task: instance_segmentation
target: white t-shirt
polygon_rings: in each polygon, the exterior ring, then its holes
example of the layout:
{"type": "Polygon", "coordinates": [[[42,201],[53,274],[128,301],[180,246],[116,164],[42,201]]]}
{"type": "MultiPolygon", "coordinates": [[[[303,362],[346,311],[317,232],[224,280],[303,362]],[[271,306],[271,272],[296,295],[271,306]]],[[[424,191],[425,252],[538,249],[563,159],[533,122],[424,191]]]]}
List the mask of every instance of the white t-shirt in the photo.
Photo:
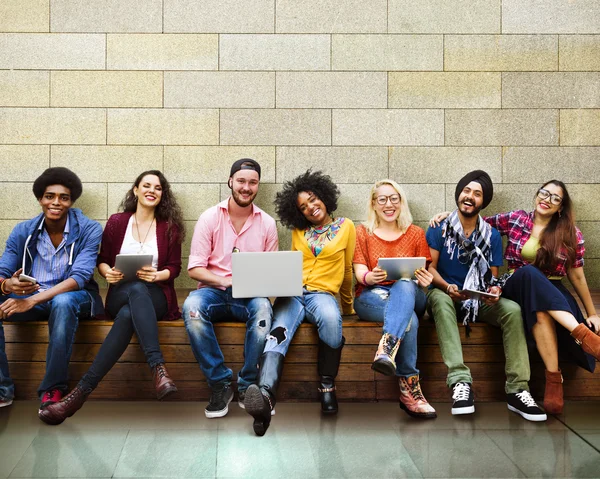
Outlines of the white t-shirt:
{"type": "Polygon", "coordinates": [[[145,243],[141,243],[133,238],[133,222],[134,216],[132,215],[129,220],[123,242],[120,251],[121,254],[152,254],[153,258],[152,263],[153,268],[158,268],[158,250],[156,234],[148,235],[145,243]]]}

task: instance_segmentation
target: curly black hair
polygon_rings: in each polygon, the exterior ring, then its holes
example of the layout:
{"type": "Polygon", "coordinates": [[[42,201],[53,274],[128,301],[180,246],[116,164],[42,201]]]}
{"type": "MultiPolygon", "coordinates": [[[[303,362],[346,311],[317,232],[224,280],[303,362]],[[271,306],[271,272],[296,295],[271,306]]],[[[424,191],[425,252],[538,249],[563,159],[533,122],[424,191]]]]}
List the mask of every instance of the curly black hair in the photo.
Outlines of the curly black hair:
{"type": "Polygon", "coordinates": [[[82,183],[78,176],[72,171],[64,167],[53,167],[47,169],[34,181],[32,189],[35,196],[38,200],[42,198],[47,187],[53,185],[61,185],[69,189],[72,202],[74,203],[82,194],[82,183]]]}
{"type": "Polygon", "coordinates": [[[158,177],[162,190],[162,197],[155,210],[155,216],[158,221],[167,221],[167,229],[170,239],[173,233],[172,226],[175,225],[178,231],[178,241],[183,242],[185,235],[185,230],[182,211],[171,189],[170,184],[161,171],[157,170],[150,170],[143,172],[138,176],[120,204],[119,208],[126,212],[135,212],[137,208],[137,199],[133,192],[134,187],[138,187],[143,178],[148,175],[152,175],[158,177]]]}
{"type": "Polygon", "coordinates": [[[309,169],[303,174],[289,181],[285,182],[281,191],[276,194],[275,205],[277,214],[283,225],[289,228],[304,229],[312,225],[300,211],[297,206],[297,201],[298,195],[302,192],[310,192],[320,199],[324,204],[330,216],[337,208],[337,201],[340,193],[338,188],[332,180],[330,176],[324,174],[320,171],[313,171],[309,169]]]}

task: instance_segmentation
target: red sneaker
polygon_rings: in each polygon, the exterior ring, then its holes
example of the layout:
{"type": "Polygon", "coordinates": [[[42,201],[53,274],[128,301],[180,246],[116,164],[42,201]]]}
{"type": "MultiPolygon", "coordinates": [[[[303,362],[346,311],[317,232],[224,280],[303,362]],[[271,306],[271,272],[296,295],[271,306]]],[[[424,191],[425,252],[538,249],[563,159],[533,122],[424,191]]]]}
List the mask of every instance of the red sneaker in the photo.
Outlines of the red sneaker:
{"type": "Polygon", "coordinates": [[[63,398],[64,394],[60,390],[56,389],[50,389],[44,393],[41,400],[40,411],[52,404],[59,402],[63,398]]]}

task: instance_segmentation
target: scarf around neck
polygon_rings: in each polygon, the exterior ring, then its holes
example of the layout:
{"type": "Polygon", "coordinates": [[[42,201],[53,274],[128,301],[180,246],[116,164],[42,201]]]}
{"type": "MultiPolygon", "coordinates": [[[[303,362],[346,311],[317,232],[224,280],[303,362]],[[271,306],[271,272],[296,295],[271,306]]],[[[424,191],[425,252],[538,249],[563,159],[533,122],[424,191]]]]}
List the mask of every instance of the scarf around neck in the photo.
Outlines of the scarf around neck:
{"type": "MultiPolygon", "coordinates": [[[[492,285],[493,277],[489,264],[492,260],[491,241],[492,227],[478,216],[477,226],[469,238],[466,237],[458,215],[458,210],[454,210],[441,224],[442,234],[444,241],[444,246],[451,260],[456,256],[461,263],[470,265],[462,288],[480,291],[486,291],[488,286],[492,285]]],[[[461,310],[463,317],[463,324],[468,327],[468,323],[476,321],[479,309],[479,300],[471,298],[462,302],[461,310]]]]}

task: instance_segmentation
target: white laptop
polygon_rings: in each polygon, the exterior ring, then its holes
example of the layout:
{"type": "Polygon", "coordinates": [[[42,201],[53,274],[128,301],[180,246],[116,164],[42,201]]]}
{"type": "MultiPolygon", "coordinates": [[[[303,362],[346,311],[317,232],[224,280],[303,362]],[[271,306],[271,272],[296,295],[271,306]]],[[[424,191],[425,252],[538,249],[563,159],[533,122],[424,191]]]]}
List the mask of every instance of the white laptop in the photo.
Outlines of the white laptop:
{"type": "Polygon", "coordinates": [[[237,252],[232,254],[232,298],[277,297],[302,296],[302,252],[296,251],[281,251],[279,252],[237,252]]]}

